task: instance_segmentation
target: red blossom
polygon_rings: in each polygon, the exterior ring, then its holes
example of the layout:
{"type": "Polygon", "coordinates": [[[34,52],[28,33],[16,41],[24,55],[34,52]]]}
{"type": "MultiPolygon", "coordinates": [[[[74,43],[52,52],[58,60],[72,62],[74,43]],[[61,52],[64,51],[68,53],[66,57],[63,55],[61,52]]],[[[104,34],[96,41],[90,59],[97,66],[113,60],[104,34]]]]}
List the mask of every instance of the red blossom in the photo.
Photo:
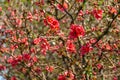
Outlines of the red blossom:
{"type": "Polygon", "coordinates": [[[63,74],[59,75],[57,80],[66,80],[66,79],[65,75],[61,75],[63,74]]]}
{"type": "Polygon", "coordinates": [[[17,80],[15,76],[12,76],[10,80],[17,80]]]}
{"type": "Polygon", "coordinates": [[[18,55],[16,58],[16,60],[20,62],[21,61],[23,60],[22,55],[18,55]]]}
{"type": "Polygon", "coordinates": [[[80,49],[81,56],[82,55],[84,55],[88,53],[92,50],[92,48],[88,42],[87,44],[82,46],[80,49]]]}
{"type": "Polygon", "coordinates": [[[44,19],[43,21],[45,26],[49,25],[48,24],[47,19],[44,19]]]}
{"type": "Polygon", "coordinates": [[[97,67],[99,70],[104,67],[99,63],[98,65],[97,63],[97,67]]]}
{"type": "Polygon", "coordinates": [[[98,20],[101,20],[102,19],[103,11],[104,10],[98,9],[95,8],[92,12],[94,17],[98,20]]]}
{"type": "Polygon", "coordinates": [[[45,25],[49,25],[51,30],[56,31],[60,30],[59,29],[59,23],[55,18],[51,17],[48,16],[48,18],[47,16],[45,20],[44,18],[44,23],[45,25]]]}
{"type": "Polygon", "coordinates": [[[88,10],[86,10],[85,14],[89,14],[92,13],[88,10]]]}
{"type": "Polygon", "coordinates": [[[58,80],[68,80],[68,78],[71,80],[75,80],[75,77],[73,73],[71,72],[73,71],[65,71],[64,74],[61,74],[58,76],[58,80]]]}
{"type": "Polygon", "coordinates": [[[35,48],[31,48],[30,51],[30,53],[35,53],[35,48]]]}
{"type": "Polygon", "coordinates": [[[47,40],[48,39],[45,39],[41,38],[41,45],[40,43],[41,53],[44,55],[46,55],[47,50],[49,50],[50,45],[47,40]]]}
{"type": "Polygon", "coordinates": [[[10,48],[10,49],[13,53],[17,47],[18,49],[18,46],[16,45],[11,45],[10,48]]]}
{"type": "Polygon", "coordinates": [[[29,21],[33,21],[33,17],[31,12],[28,12],[27,17],[27,18],[29,21]]]}
{"type": "Polygon", "coordinates": [[[40,43],[41,39],[40,38],[36,38],[33,40],[33,44],[38,45],[40,43]]]}
{"type": "Polygon", "coordinates": [[[74,73],[73,75],[72,71],[68,71],[64,72],[64,74],[65,76],[70,78],[70,80],[74,80],[75,78],[74,73]]]}
{"type": "Polygon", "coordinates": [[[15,13],[16,15],[15,11],[11,11],[11,17],[15,17],[15,13]]]}
{"type": "Polygon", "coordinates": [[[117,10],[113,7],[112,6],[108,6],[109,12],[112,14],[117,14],[117,10]]]}
{"type": "Polygon", "coordinates": [[[23,60],[25,61],[29,61],[31,58],[30,54],[26,53],[25,52],[22,56],[23,60]]]}
{"type": "Polygon", "coordinates": [[[70,28],[69,38],[75,39],[73,38],[83,37],[85,35],[85,31],[83,27],[84,26],[72,24],[70,28]]]}
{"type": "Polygon", "coordinates": [[[96,39],[92,38],[89,40],[90,45],[91,44],[95,43],[96,39]]]}
{"type": "Polygon", "coordinates": [[[0,7],[0,13],[2,11],[2,7],[0,7]]]}
{"type": "Polygon", "coordinates": [[[59,50],[59,46],[57,45],[53,46],[51,46],[49,50],[54,53],[55,52],[59,50]]]}
{"type": "Polygon", "coordinates": [[[49,72],[53,72],[54,68],[53,66],[46,66],[46,70],[49,72]]]}
{"type": "Polygon", "coordinates": [[[40,74],[41,72],[41,68],[37,67],[36,66],[35,71],[36,73],[40,74]]]}
{"type": "Polygon", "coordinates": [[[63,11],[68,8],[68,4],[65,2],[62,4],[64,5],[58,4],[57,7],[61,12],[65,12],[63,11]]]}
{"type": "Polygon", "coordinates": [[[45,1],[43,0],[41,0],[34,3],[34,4],[38,6],[46,4],[45,3],[45,1]]]}
{"type": "Polygon", "coordinates": [[[16,25],[20,27],[21,27],[22,23],[22,20],[20,19],[16,19],[16,25]]]}
{"type": "Polygon", "coordinates": [[[75,53],[76,53],[75,45],[74,45],[72,40],[68,40],[66,44],[66,48],[68,52],[75,53]]]}
{"type": "Polygon", "coordinates": [[[43,5],[46,3],[44,2],[46,1],[42,0],[39,2],[43,5]]]}
{"type": "Polygon", "coordinates": [[[106,44],[105,47],[106,50],[111,50],[113,48],[108,44],[106,44]]]}
{"type": "Polygon", "coordinates": [[[26,43],[28,39],[27,37],[22,39],[21,38],[21,43],[26,43]]]}
{"type": "MultiPolygon", "coordinates": [[[[114,0],[108,3],[108,7],[103,3],[107,3],[105,1],[99,4],[99,1],[89,0],[86,5],[86,0],[58,0],[58,2],[55,0],[35,0],[37,1],[30,0],[30,4],[27,4],[27,0],[20,0],[22,1],[16,0],[7,0],[7,2],[13,1],[12,3],[8,3],[4,0],[1,4],[0,9],[0,46],[0,71],[4,71],[2,76],[8,80],[16,80],[35,79],[39,79],[44,80],[45,77],[51,79],[56,80],[76,80],[76,78],[80,77],[80,79],[85,80],[87,75],[87,74],[83,73],[89,71],[89,66],[92,64],[89,64],[89,58],[93,61],[92,65],[93,69],[92,73],[95,80],[97,76],[101,69],[105,68],[111,71],[116,73],[118,68],[120,65],[119,55],[120,53],[120,41],[119,36],[120,28],[119,24],[120,16],[118,12],[118,5],[119,0],[114,0]],[[111,68],[108,64],[100,64],[103,63],[109,63],[106,58],[111,59],[116,65],[111,68]],[[84,56],[86,62],[83,64],[78,62],[85,62],[81,60],[84,56]],[[79,41],[76,40],[80,38],[83,40],[79,46],[79,41]],[[71,19],[75,23],[71,25],[71,19]],[[18,3],[14,8],[14,3],[18,3]],[[102,19],[105,13],[105,19],[102,19]],[[88,66],[84,69],[85,64],[88,66]],[[90,56],[90,54],[94,54],[94,56],[90,56]],[[59,73],[58,78],[56,75],[59,73]],[[110,30],[109,27],[113,27],[110,30]],[[103,54],[106,54],[105,58],[103,54]],[[82,68],[83,66],[82,70],[77,70],[82,68]],[[59,11],[54,11],[57,9],[59,11]],[[92,53],[93,47],[94,51],[92,53]],[[48,26],[44,27],[43,25],[48,26]],[[76,56],[80,55],[80,57],[76,56]],[[5,75],[4,73],[5,70],[5,75]]],[[[118,80],[119,79],[117,75],[113,74],[110,78],[114,80],[118,80]]],[[[88,77],[89,80],[93,77],[88,77]]],[[[107,78],[110,76],[106,77],[107,78]]]]}
{"type": "Polygon", "coordinates": [[[18,60],[14,59],[16,58],[11,57],[9,58],[8,58],[7,62],[11,64],[13,66],[11,67],[15,67],[18,63],[18,60]]]}
{"type": "Polygon", "coordinates": [[[79,15],[79,16],[83,16],[84,14],[82,10],[80,10],[79,15]]]}
{"type": "Polygon", "coordinates": [[[3,27],[4,26],[0,26],[0,31],[3,27]]]}
{"type": "Polygon", "coordinates": [[[33,62],[37,62],[38,60],[39,59],[35,56],[33,57],[32,58],[33,62]]]}
{"type": "Polygon", "coordinates": [[[117,80],[119,79],[115,76],[114,75],[113,80],[117,80]]]}
{"type": "Polygon", "coordinates": [[[0,64],[0,71],[3,70],[7,69],[6,68],[4,65],[0,64]]]}

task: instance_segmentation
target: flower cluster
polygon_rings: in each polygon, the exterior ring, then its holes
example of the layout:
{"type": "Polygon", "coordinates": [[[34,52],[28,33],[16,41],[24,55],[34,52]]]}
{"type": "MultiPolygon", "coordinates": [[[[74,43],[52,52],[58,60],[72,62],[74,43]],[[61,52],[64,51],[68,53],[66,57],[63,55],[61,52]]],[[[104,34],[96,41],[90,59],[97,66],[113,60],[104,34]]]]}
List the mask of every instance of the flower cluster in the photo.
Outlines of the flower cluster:
{"type": "Polygon", "coordinates": [[[53,72],[54,68],[53,66],[46,66],[46,70],[49,72],[53,72]]]}
{"type": "MultiPolygon", "coordinates": [[[[49,49],[50,45],[47,40],[48,39],[42,38],[36,38],[33,40],[33,44],[41,46],[40,47],[40,52],[44,55],[46,55],[46,51],[49,49]]],[[[33,49],[30,50],[33,52],[35,52],[35,50],[33,49]]]]}
{"type": "Polygon", "coordinates": [[[37,62],[37,57],[35,56],[31,56],[31,54],[29,53],[23,53],[22,55],[18,55],[13,57],[9,57],[7,60],[8,63],[12,65],[12,67],[15,67],[23,61],[27,63],[29,63],[29,67],[30,66],[34,63],[37,62]]]}
{"type": "Polygon", "coordinates": [[[49,25],[51,30],[56,31],[60,30],[59,29],[59,22],[53,17],[48,16],[48,18],[47,16],[44,20],[44,24],[47,25],[49,25]]]}
{"type": "Polygon", "coordinates": [[[81,56],[82,55],[84,55],[88,53],[93,49],[89,43],[87,43],[87,44],[82,46],[80,49],[81,56]]]}
{"type": "Polygon", "coordinates": [[[48,39],[41,38],[41,42],[40,45],[41,51],[40,52],[44,55],[46,55],[47,50],[49,50],[50,46],[50,45],[47,40],[48,39]]]}
{"type": "Polygon", "coordinates": [[[75,80],[75,77],[73,73],[71,72],[73,71],[67,71],[65,72],[63,73],[65,74],[61,74],[58,76],[58,80],[75,80]]]}
{"type": "Polygon", "coordinates": [[[74,45],[72,40],[67,40],[66,47],[67,51],[71,53],[76,53],[76,50],[75,45],[74,45]]]}
{"type": "Polygon", "coordinates": [[[120,33],[119,35],[120,29],[119,23],[120,18],[119,11],[119,0],[110,0],[108,3],[108,0],[0,0],[0,71],[0,75],[4,77],[7,80],[88,80],[93,80],[102,79],[103,76],[98,75],[101,71],[106,73],[110,72],[114,74],[109,77],[109,74],[106,74],[105,78],[112,78],[109,80],[118,80],[119,78],[116,73],[119,72],[120,62],[119,56],[120,54],[120,33]]]}
{"type": "Polygon", "coordinates": [[[83,37],[85,35],[85,31],[83,27],[84,26],[73,24],[72,24],[70,28],[69,38],[75,39],[73,38],[83,37]]]}
{"type": "Polygon", "coordinates": [[[98,9],[95,8],[92,12],[94,17],[98,20],[101,20],[102,19],[103,11],[104,10],[98,9]]]}
{"type": "Polygon", "coordinates": [[[63,5],[59,4],[58,3],[57,7],[61,12],[63,12],[68,8],[68,4],[65,2],[64,1],[63,5]]]}

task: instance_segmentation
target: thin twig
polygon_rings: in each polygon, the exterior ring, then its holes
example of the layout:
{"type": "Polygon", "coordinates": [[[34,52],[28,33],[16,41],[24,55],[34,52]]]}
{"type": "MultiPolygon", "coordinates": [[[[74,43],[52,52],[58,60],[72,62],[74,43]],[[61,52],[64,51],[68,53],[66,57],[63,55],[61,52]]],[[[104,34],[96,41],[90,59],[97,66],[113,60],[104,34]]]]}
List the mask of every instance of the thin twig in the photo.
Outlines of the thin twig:
{"type": "Polygon", "coordinates": [[[92,44],[92,46],[96,46],[94,45],[99,42],[107,33],[108,35],[109,30],[112,26],[112,24],[120,13],[119,11],[118,14],[114,17],[113,17],[112,21],[108,23],[108,27],[106,29],[103,33],[104,34],[102,34],[97,38],[96,42],[92,44]]]}

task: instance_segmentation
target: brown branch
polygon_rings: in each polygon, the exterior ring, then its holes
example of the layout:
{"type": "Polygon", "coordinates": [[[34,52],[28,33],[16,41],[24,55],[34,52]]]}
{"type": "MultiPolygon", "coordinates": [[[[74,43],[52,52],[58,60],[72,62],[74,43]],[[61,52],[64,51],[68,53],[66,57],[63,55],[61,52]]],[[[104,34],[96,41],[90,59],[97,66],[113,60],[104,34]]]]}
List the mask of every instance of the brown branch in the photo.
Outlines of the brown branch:
{"type": "MultiPolygon", "coordinates": [[[[72,8],[76,2],[75,0],[74,2],[68,11],[69,12],[72,8]]],[[[66,15],[67,14],[64,15],[58,19],[59,21],[63,19],[66,15]]]]}
{"type": "Polygon", "coordinates": [[[79,6],[78,10],[75,16],[74,21],[75,21],[80,11],[80,9],[81,11],[84,6],[86,2],[86,0],[84,0],[83,4],[81,5],[83,6],[79,6]]]}
{"type": "Polygon", "coordinates": [[[55,1],[59,4],[60,4],[60,7],[61,5],[67,15],[71,18],[71,24],[75,23],[74,22],[74,19],[72,15],[63,7],[63,5],[58,2],[59,1],[55,1]]]}
{"type": "Polygon", "coordinates": [[[92,44],[93,48],[97,42],[98,43],[107,33],[108,35],[109,30],[112,26],[112,24],[120,13],[120,10],[117,15],[113,17],[112,21],[108,23],[108,26],[104,32],[97,38],[96,42],[92,44]]]}

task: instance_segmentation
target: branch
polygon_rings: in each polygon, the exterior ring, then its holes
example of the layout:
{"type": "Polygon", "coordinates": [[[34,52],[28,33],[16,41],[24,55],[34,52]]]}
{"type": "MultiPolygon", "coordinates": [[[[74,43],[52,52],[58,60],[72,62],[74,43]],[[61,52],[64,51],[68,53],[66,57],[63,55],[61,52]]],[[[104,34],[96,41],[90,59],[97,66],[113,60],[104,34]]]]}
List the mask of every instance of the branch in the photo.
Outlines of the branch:
{"type": "Polygon", "coordinates": [[[83,6],[79,6],[78,10],[75,16],[74,20],[76,20],[77,17],[80,11],[80,9],[81,11],[86,2],[86,0],[84,0],[83,4],[81,5],[83,6]]]}
{"type": "Polygon", "coordinates": [[[107,33],[108,35],[109,30],[112,26],[112,24],[120,13],[120,10],[117,15],[113,17],[113,20],[112,21],[108,23],[108,26],[104,32],[97,38],[96,42],[92,44],[92,46],[96,46],[94,45],[99,42],[107,33]]]}
{"type": "Polygon", "coordinates": [[[63,8],[67,15],[69,15],[69,16],[71,19],[71,24],[75,23],[74,22],[74,19],[72,15],[63,7],[64,6],[60,4],[57,0],[56,2],[61,5],[60,6],[62,6],[62,8],[63,8]]]}
{"type": "MultiPolygon", "coordinates": [[[[75,0],[74,2],[68,11],[69,12],[72,8],[76,2],[75,0]]],[[[59,21],[63,19],[66,15],[67,14],[64,15],[58,19],[59,21]]]]}

